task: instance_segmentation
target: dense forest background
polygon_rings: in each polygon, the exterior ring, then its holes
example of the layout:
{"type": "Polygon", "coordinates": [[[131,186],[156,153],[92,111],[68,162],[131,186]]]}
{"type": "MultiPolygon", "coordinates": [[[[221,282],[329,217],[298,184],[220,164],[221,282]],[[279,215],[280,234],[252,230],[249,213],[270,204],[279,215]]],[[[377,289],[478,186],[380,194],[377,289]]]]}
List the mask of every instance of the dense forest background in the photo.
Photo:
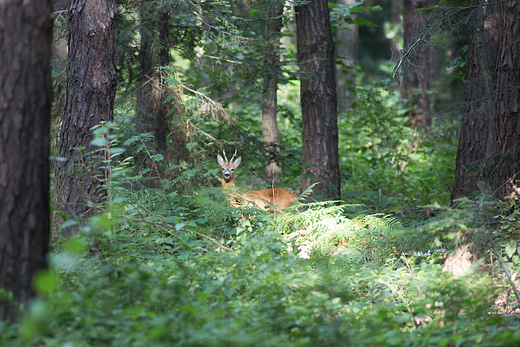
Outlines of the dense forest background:
{"type": "Polygon", "coordinates": [[[515,346],[520,342],[518,276],[520,260],[518,189],[520,125],[520,1],[344,0],[279,1],[177,0],[28,0],[22,4],[0,2],[0,234],[0,346],[172,346],[323,346],[327,345],[392,346],[515,346]],[[283,188],[299,195],[288,209],[265,208],[250,196],[283,188]],[[224,189],[225,181],[216,155],[223,155],[238,188],[224,189]]]}

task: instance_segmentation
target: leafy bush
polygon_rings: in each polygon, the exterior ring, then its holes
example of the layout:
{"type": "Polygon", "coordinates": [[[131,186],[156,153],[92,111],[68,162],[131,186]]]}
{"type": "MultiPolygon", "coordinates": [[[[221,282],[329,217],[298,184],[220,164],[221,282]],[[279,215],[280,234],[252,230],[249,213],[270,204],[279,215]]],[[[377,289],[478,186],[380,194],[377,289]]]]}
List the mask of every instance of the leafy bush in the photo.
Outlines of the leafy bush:
{"type": "MultiPolygon", "coordinates": [[[[494,237],[507,239],[503,252],[506,266],[513,270],[518,264],[513,244],[518,216],[508,205],[474,205],[468,200],[421,225],[407,226],[393,216],[372,213],[363,205],[337,205],[331,201],[301,205],[307,210],[274,215],[257,209],[239,210],[229,207],[220,188],[202,188],[184,183],[211,172],[206,165],[192,166],[184,165],[176,177],[161,182],[165,189],[155,189],[140,184],[124,170],[108,170],[118,173],[106,181],[108,197],[104,212],[91,218],[79,233],[55,246],[61,251],[53,254],[51,270],[36,277],[35,287],[40,296],[29,308],[19,325],[0,324],[0,345],[5,346],[313,346],[337,345],[360,346],[516,346],[520,341],[517,318],[503,314],[496,302],[503,299],[507,281],[499,282],[482,268],[470,270],[467,275],[456,278],[443,271],[435,256],[413,256],[414,252],[443,248],[454,249],[458,244],[477,240],[478,232],[490,227],[494,215],[500,226],[494,237]],[[299,258],[297,246],[309,241],[309,259],[299,258]]],[[[122,167],[115,156],[105,165],[122,167]]]]}
{"type": "Polygon", "coordinates": [[[384,83],[377,82],[369,86],[357,87],[355,96],[352,101],[352,108],[345,118],[340,119],[340,146],[346,155],[342,156],[340,163],[344,174],[343,190],[348,201],[363,202],[375,210],[403,213],[404,208],[410,217],[415,217],[410,210],[419,206],[434,203],[448,204],[451,189],[456,150],[453,139],[457,137],[454,124],[437,121],[428,132],[412,128],[406,126],[408,109],[400,106],[399,96],[397,92],[388,88],[384,83]]]}

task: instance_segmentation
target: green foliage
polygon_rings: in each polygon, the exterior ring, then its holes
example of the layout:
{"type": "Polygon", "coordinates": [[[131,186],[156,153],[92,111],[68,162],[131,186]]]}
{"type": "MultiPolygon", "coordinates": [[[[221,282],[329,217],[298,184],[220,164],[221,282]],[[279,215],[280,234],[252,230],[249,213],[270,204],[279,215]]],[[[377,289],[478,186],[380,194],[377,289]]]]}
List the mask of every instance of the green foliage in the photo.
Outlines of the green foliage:
{"type": "MultiPolygon", "coordinates": [[[[471,268],[465,276],[455,277],[443,272],[438,253],[471,243],[484,259],[502,260],[508,270],[519,272],[518,207],[514,198],[502,204],[461,200],[452,208],[446,208],[453,175],[455,124],[437,121],[429,133],[421,133],[405,125],[411,109],[400,100],[397,92],[374,80],[356,86],[349,113],[340,120],[340,161],[344,196],[349,203],[329,202],[298,204],[285,214],[230,207],[215,179],[215,151],[237,147],[247,159],[241,167],[241,182],[262,187],[263,144],[260,138],[262,51],[272,38],[263,37],[268,7],[280,3],[232,4],[223,0],[198,3],[140,1],[121,4],[120,45],[125,48],[120,68],[121,85],[127,93],[139,74],[135,51],[144,37],[155,37],[155,22],[161,12],[170,12],[178,25],[169,32],[173,41],[186,43],[171,51],[179,67],[160,67],[167,84],[184,89],[182,120],[188,119],[197,131],[188,144],[195,154],[195,163],[171,163],[151,145],[153,133],[136,134],[130,131],[125,107],[133,108],[131,101],[123,101],[116,112],[120,127],[107,123],[96,128],[98,162],[86,169],[103,182],[107,196],[98,213],[81,226],[79,233],[55,246],[51,270],[38,275],[33,283],[40,297],[29,307],[20,325],[0,324],[0,346],[467,346],[519,345],[518,321],[507,315],[516,298],[506,290],[512,281],[495,275],[502,272],[497,263],[486,264],[491,270],[471,268]],[[141,155],[154,164],[146,167],[132,161],[141,155]],[[425,221],[423,211],[441,214],[425,221]],[[491,253],[489,239],[497,245],[497,254],[491,253]],[[154,173],[159,164],[165,175],[154,173]],[[498,300],[507,300],[502,310],[498,300]],[[119,127],[126,133],[121,139],[119,127]]],[[[298,83],[293,65],[296,51],[291,30],[284,31],[283,64],[280,68],[279,121],[286,183],[296,191],[300,181],[301,118],[298,83]]],[[[356,5],[331,5],[334,21],[356,14],[355,22],[370,30],[379,28],[360,16],[366,8],[356,5]]],[[[389,62],[372,63],[382,75],[392,72],[389,62]]],[[[0,292],[0,300],[12,300],[12,293],[0,292]]],[[[359,82],[371,79],[365,70],[360,72],[359,82]]],[[[286,13],[283,23],[291,29],[290,15],[286,13]]],[[[462,59],[451,64],[459,69],[464,63],[462,59]]]]}
{"type": "MultiPolygon", "coordinates": [[[[136,180],[124,174],[107,180],[113,203],[107,204],[104,212],[91,218],[81,231],[63,243],[60,252],[53,254],[51,271],[36,276],[35,288],[41,297],[32,303],[19,325],[0,324],[0,345],[5,346],[274,346],[319,346],[323,345],[378,346],[458,345],[463,346],[515,345],[520,342],[517,323],[512,317],[497,315],[498,309],[494,304],[501,288],[494,285],[490,276],[480,270],[456,279],[445,273],[432,257],[421,260],[402,253],[421,249],[418,234],[449,235],[439,230],[476,228],[482,220],[476,210],[469,219],[464,215],[475,208],[461,204],[446,224],[427,224],[415,229],[415,245],[402,248],[402,241],[414,235],[394,217],[369,213],[363,205],[339,205],[329,202],[307,204],[304,212],[293,211],[275,216],[255,209],[248,211],[229,208],[220,189],[185,188],[182,194],[174,188],[206,172],[206,166],[183,167],[171,189],[133,188],[128,183],[136,180]],[[306,241],[313,242],[309,259],[298,258],[296,247],[306,241]]],[[[506,226],[517,221],[517,215],[502,208],[497,214],[506,226]]],[[[503,249],[506,255],[513,254],[512,241],[503,249]]],[[[119,168],[117,157],[107,165],[119,168]]],[[[112,152],[107,143],[102,148],[112,152]]]]}
{"type": "Polygon", "coordinates": [[[406,208],[409,213],[411,208],[435,202],[448,203],[454,171],[454,162],[456,147],[450,142],[456,133],[452,124],[439,122],[427,133],[406,126],[408,109],[401,107],[398,101],[398,95],[395,91],[387,89],[383,84],[376,84],[371,87],[357,87],[355,97],[352,102],[352,110],[340,122],[340,147],[349,154],[340,158],[340,164],[345,175],[343,185],[347,200],[361,201],[373,208],[396,212],[406,208]]]}

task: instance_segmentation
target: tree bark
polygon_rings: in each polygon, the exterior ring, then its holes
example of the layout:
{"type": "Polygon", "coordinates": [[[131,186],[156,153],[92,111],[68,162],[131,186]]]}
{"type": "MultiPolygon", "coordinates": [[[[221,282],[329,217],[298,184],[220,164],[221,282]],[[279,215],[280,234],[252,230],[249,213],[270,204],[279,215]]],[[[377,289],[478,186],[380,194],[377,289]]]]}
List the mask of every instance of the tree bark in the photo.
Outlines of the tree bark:
{"type": "Polygon", "coordinates": [[[50,60],[52,48],[52,0],[27,0],[22,2],[18,1],[0,1],[0,207],[0,288],[13,293],[14,301],[0,301],[0,320],[14,321],[19,315],[16,303],[20,303],[25,307],[35,294],[32,288],[32,279],[37,272],[47,267],[47,257],[50,231],[49,182],[49,144],[51,97],[51,77],[50,60]]]}
{"type": "Polygon", "coordinates": [[[304,191],[315,182],[321,182],[313,188],[315,194],[321,195],[326,198],[340,199],[340,181],[338,147],[337,100],[334,72],[334,46],[331,29],[327,0],[313,0],[306,4],[296,7],[297,43],[297,52],[301,78],[302,132],[303,153],[302,157],[303,167],[300,191],[304,191]]]}
{"type": "MultiPolygon", "coordinates": [[[[184,161],[191,162],[191,154],[186,147],[188,140],[187,122],[183,119],[183,113],[181,89],[165,85],[164,78],[167,73],[155,71],[155,67],[167,67],[170,63],[170,50],[177,42],[172,42],[171,35],[172,27],[170,23],[171,16],[168,11],[156,12],[150,8],[151,4],[142,3],[139,8],[140,21],[141,47],[139,54],[140,64],[140,80],[141,86],[138,94],[136,116],[140,133],[152,132],[154,136],[153,144],[155,152],[162,154],[167,160],[177,163],[184,161]]],[[[154,170],[153,174],[163,175],[154,170]]]]}
{"type": "Polygon", "coordinates": [[[490,183],[495,198],[501,198],[516,192],[514,186],[518,187],[520,182],[517,177],[520,172],[520,51],[520,1],[511,1],[496,6],[496,11],[501,11],[500,15],[494,15],[491,22],[500,28],[497,34],[498,47],[496,64],[494,70],[496,98],[493,97],[495,113],[491,119],[495,124],[495,132],[492,137],[493,141],[491,150],[494,155],[492,162],[494,166],[490,176],[490,183]]]}
{"type": "MultiPolygon", "coordinates": [[[[71,0],[69,11],[69,54],[67,74],[67,97],[65,115],[61,128],[58,152],[64,161],[57,164],[55,175],[55,207],[71,217],[85,217],[92,211],[93,207],[103,202],[105,194],[102,181],[92,171],[103,172],[102,166],[106,165],[93,156],[85,154],[94,152],[97,148],[92,145],[93,135],[90,129],[104,121],[112,121],[116,88],[116,43],[117,25],[116,20],[117,8],[114,0],[71,0]],[[84,151],[79,152],[78,147],[85,147],[84,151]],[[80,158],[84,155],[84,164],[80,158]],[[91,170],[85,168],[92,165],[91,170]]],[[[61,217],[56,216],[55,227],[60,225],[61,217]]]]}
{"type": "MultiPolygon", "coordinates": [[[[164,90],[160,95],[153,95],[157,98],[157,108],[153,114],[153,129],[156,145],[160,153],[166,153],[168,148],[168,137],[170,134],[169,118],[173,116],[169,114],[172,103],[165,103],[165,101],[168,96],[168,90],[164,90]]],[[[157,19],[157,23],[159,35],[159,46],[157,50],[158,56],[158,66],[164,67],[168,66],[170,62],[169,51],[171,47],[168,39],[169,21],[169,12],[161,12],[157,19]]],[[[186,142],[184,140],[181,146],[185,147],[186,142]]],[[[172,136],[179,135],[177,134],[172,134],[172,136]]],[[[156,77],[161,74],[155,74],[156,77]]],[[[183,148],[179,148],[181,151],[183,148]]]]}
{"type": "Polygon", "coordinates": [[[513,186],[518,186],[517,176],[520,171],[520,92],[520,43],[517,39],[520,35],[520,2],[501,3],[499,6],[489,5],[484,1],[476,1],[475,18],[481,19],[470,38],[465,99],[466,109],[462,122],[456,162],[455,180],[451,198],[470,197],[473,192],[479,190],[496,198],[502,198],[516,192],[513,186]]]}
{"type": "MultiPolygon", "coordinates": [[[[401,1],[399,0],[390,0],[390,21],[391,29],[394,30],[396,26],[401,24],[401,1]]],[[[397,38],[393,37],[390,39],[390,43],[392,54],[392,56],[398,52],[397,38]]],[[[400,36],[400,32],[399,34],[396,36],[400,36]]]]}
{"type": "MultiPolygon", "coordinates": [[[[355,85],[355,76],[356,70],[354,69],[357,59],[357,45],[358,29],[356,24],[347,24],[343,23],[339,29],[335,36],[336,42],[340,42],[335,47],[336,55],[340,58],[336,59],[342,64],[335,64],[336,70],[336,84],[338,99],[338,115],[344,115],[349,108],[352,95],[352,90],[355,85]]],[[[335,0],[335,3],[340,4],[347,4],[351,5],[356,1],[352,0],[335,0]]]]}
{"type": "MultiPolygon", "coordinates": [[[[409,99],[410,117],[410,122],[412,126],[427,127],[431,126],[431,113],[430,98],[427,92],[430,88],[430,63],[429,58],[428,45],[423,42],[419,42],[414,49],[410,57],[413,57],[412,62],[408,66],[403,77],[403,98],[409,99]],[[420,110],[419,112],[413,111],[415,105],[420,110]]],[[[403,0],[403,7],[402,16],[403,18],[404,46],[408,48],[415,44],[420,28],[425,24],[425,15],[421,12],[417,12],[418,9],[427,8],[429,4],[429,0],[403,0]]]]}
{"type": "Polygon", "coordinates": [[[262,129],[264,145],[267,159],[266,162],[266,178],[277,183],[281,183],[283,178],[282,173],[282,169],[278,159],[280,154],[280,141],[277,122],[277,100],[278,78],[280,71],[280,37],[282,26],[283,4],[270,5],[269,17],[267,21],[266,34],[266,38],[268,42],[266,47],[264,64],[263,91],[262,122],[262,129]]]}
{"type": "Polygon", "coordinates": [[[150,81],[154,74],[152,58],[153,56],[153,48],[152,44],[153,40],[153,30],[148,22],[150,16],[148,3],[143,1],[139,3],[137,11],[139,15],[139,23],[140,27],[139,31],[140,39],[140,48],[138,53],[139,63],[139,89],[137,93],[136,104],[136,124],[140,133],[147,133],[152,131],[151,98],[152,87],[150,81]]]}

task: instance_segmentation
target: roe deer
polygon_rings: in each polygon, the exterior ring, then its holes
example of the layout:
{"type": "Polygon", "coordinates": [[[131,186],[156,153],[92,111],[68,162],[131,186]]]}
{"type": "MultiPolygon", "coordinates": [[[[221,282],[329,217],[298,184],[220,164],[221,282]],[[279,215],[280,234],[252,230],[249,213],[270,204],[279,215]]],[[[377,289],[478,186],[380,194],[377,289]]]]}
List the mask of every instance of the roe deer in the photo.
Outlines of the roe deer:
{"type": "MultiPolygon", "coordinates": [[[[297,196],[285,188],[272,188],[268,189],[255,191],[249,190],[242,190],[234,192],[230,195],[230,204],[234,207],[241,207],[245,205],[244,202],[250,202],[257,206],[260,209],[264,209],[268,208],[275,211],[279,211],[288,208],[297,198],[297,196]]],[[[223,189],[229,189],[235,186],[235,181],[234,170],[238,167],[241,162],[241,157],[239,157],[233,162],[236,152],[229,162],[223,151],[225,161],[220,154],[217,155],[217,159],[223,171],[222,184],[223,189]]]]}

